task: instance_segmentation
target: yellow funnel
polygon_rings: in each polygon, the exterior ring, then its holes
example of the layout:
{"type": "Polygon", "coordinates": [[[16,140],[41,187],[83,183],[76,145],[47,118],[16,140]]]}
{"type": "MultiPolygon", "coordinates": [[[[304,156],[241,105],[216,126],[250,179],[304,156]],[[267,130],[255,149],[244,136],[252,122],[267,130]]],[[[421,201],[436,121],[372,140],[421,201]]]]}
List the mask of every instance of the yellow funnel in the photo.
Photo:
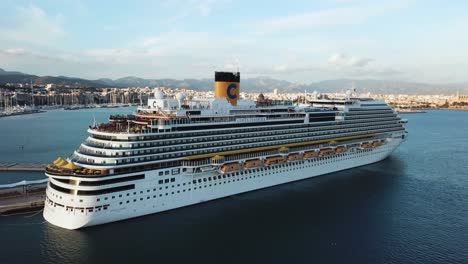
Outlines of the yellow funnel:
{"type": "Polygon", "coordinates": [[[235,73],[227,72],[215,72],[215,81],[214,86],[215,94],[215,98],[221,99],[225,98],[228,102],[235,106],[239,98],[240,92],[240,72],[235,73]]]}

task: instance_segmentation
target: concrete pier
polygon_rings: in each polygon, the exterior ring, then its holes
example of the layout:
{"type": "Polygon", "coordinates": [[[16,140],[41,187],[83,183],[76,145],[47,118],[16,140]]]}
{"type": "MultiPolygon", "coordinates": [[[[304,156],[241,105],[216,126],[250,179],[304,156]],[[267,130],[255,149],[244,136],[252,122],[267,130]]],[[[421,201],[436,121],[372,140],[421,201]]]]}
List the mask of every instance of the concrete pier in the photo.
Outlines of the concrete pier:
{"type": "Polygon", "coordinates": [[[47,179],[43,180],[37,181],[24,181],[16,184],[4,185],[0,186],[0,214],[9,213],[19,211],[27,211],[41,208],[44,206],[45,196],[45,191],[47,184],[47,179]]]}
{"type": "Polygon", "coordinates": [[[47,166],[47,164],[27,163],[0,163],[0,171],[44,171],[47,166]]]}

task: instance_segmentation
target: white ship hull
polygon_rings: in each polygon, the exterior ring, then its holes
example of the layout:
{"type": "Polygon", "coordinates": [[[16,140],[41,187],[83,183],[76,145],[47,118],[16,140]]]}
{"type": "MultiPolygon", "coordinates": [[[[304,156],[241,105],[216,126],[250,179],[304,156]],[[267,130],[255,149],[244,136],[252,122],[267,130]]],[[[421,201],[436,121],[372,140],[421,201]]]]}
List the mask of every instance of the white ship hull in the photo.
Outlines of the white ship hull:
{"type": "Polygon", "coordinates": [[[111,195],[89,196],[78,202],[79,197],[58,192],[51,188],[47,188],[47,196],[56,201],[81,207],[93,207],[103,202],[97,203],[97,198],[105,201],[108,206],[106,210],[93,210],[93,212],[77,210],[68,210],[64,207],[53,205],[47,201],[44,210],[44,218],[54,225],[69,229],[75,229],[117,221],[159,212],[203,202],[241,193],[308,178],[377,162],[386,158],[404,141],[401,137],[389,139],[384,145],[368,150],[351,150],[345,153],[325,158],[288,162],[289,166],[277,167],[262,171],[258,170],[240,175],[194,184],[192,182],[195,176],[179,175],[176,182],[165,185],[159,185],[157,171],[145,171],[146,179],[135,183],[135,190],[121,192],[115,194],[115,198],[111,199],[111,195]],[[120,199],[119,194],[124,194],[120,199]]]}

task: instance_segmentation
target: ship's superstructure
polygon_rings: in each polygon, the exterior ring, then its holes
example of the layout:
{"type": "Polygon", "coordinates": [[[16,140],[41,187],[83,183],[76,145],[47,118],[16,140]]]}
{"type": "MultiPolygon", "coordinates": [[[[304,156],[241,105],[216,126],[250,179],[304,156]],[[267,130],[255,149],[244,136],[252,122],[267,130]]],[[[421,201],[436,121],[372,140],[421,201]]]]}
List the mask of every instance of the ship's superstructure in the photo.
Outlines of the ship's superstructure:
{"type": "Polygon", "coordinates": [[[385,102],[347,97],[339,99],[313,100],[307,105],[297,106],[287,101],[272,101],[260,96],[257,101],[239,100],[240,73],[216,72],[215,77],[215,99],[189,99],[182,92],[171,98],[157,90],[146,106],[139,107],[133,115],[111,116],[108,123],[93,126],[88,129],[89,136],[67,161],[60,158],[47,167],[46,174],[49,178],[44,216],[51,224],[70,229],[74,229],[116,221],[158,212],[328,173],[376,162],[385,158],[404,141],[407,133],[399,116],[385,102]]]}

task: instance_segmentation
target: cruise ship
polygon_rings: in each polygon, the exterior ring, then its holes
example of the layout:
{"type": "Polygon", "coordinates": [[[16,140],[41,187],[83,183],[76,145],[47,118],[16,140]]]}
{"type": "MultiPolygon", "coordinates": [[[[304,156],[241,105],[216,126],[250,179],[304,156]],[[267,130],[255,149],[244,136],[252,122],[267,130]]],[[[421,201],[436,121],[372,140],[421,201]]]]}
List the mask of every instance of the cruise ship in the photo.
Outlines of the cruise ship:
{"type": "Polygon", "coordinates": [[[299,180],[377,162],[386,158],[407,138],[404,122],[394,110],[382,101],[355,98],[349,93],[342,98],[309,100],[306,104],[272,100],[260,95],[257,100],[240,100],[240,72],[215,72],[214,99],[191,99],[181,92],[171,97],[157,90],[146,106],[141,106],[131,115],[110,116],[108,123],[89,126],[87,139],[66,159],[60,157],[47,167],[46,174],[49,179],[43,216],[51,224],[68,229],[77,229],[146,215],[299,180]]]}

